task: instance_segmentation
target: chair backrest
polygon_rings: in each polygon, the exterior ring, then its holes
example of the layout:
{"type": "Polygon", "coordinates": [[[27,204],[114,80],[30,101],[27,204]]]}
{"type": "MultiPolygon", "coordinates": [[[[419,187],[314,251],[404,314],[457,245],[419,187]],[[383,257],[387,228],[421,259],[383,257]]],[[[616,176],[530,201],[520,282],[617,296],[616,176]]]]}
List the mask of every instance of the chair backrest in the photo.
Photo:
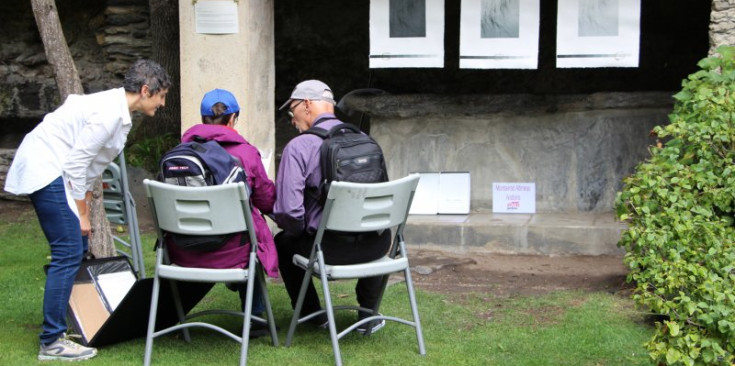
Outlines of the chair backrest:
{"type": "Polygon", "coordinates": [[[380,230],[404,224],[419,180],[419,174],[412,174],[400,179],[382,183],[364,183],[342,182],[336,181],[331,184],[328,194],[322,219],[320,223],[320,229],[350,232],[363,232],[380,230]]]}
{"type": "Polygon", "coordinates": [[[195,187],[179,186],[145,179],[144,183],[158,229],[178,234],[201,235],[215,235],[247,231],[249,227],[252,228],[252,218],[249,203],[248,193],[243,182],[213,186],[195,187]]]}

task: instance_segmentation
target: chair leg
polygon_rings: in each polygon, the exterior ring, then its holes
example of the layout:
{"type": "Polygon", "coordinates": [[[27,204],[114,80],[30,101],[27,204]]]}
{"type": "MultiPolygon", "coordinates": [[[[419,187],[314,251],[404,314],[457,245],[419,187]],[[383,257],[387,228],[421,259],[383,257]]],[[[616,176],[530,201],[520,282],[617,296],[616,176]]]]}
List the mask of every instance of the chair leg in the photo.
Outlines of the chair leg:
{"type": "MultiPolygon", "coordinates": [[[[378,315],[379,311],[385,291],[387,288],[388,281],[391,274],[387,274],[382,276],[380,290],[378,298],[372,310],[372,315],[378,315]]],[[[372,333],[372,327],[368,325],[367,330],[364,334],[366,336],[370,336],[372,333]]]]}
{"type": "Polygon", "coordinates": [[[409,299],[414,320],[419,350],[419,354],[425,355],[426,353],[422,332],[416,298],[413,286],[410,272],[410,268],[407,267],[404,271],[405,278],[409,299]]]}
{"type": "Polygon", "coordinates": [[[301,311],[303,304],[306,292],[308,281],[311,281],[311,277],[313,272],[313,263],[305,272],[304,276],[295,307],[294,311],[285,343],[285,346],[288,347],[291,345],[292,338],[301,316],[301,311]]]}
{"type": "Polygon", "coordinates": [[[324,260],[323,253],[320,249],[317,253],[317,264],[320,268],[320,279],[322,283],[324,299],[328,320],[328,326],[335,359],[335,364],[338,366],[342,366],[341,354],[340,352],[336,329],[336,324],[332,302],[328,284],[328,280],[324,266],[324,260]]]}
{"type": "Polygon", "coordinates": [[[160,279],[157,274],[154,277],[154,278],[150,308],[147,332],[146,337],[146,341],[144,357],[144,366],[149,366],[151,359],[153,343],[154,339],[153,335],[155,328],[156,319],[159,295],[160,287],[160,279]]]}
{"type": "MultiPolygon", "coordinates": [[[[183,306],[181,300],[180,295],[176,281],[172,280],[167,280],[170,286],[175,307],[180,324],[183,324],[186,320],[186,314],[184,313],[183,306]]],[[[186,342],[191,342],[190,334],[188,328],[184,328],[180,330],[186,342]]]]}
{"type": "Polygon", "coordinates": [[[269,294],[266,285],[265,277],[265,273],[260,263],[258,263],[257,269],[258,280],[260,283],[262,297],[264,301],[266,312],[266,318],[271,336],[272,344],[277,347],[279,343],[276,329],[274,316],[269,298],[269,294]]]}
{"type": "Polygon", "coordinates": [[[249,341],[253,294],[255,277],[256,277],[257,261],[255,252],[251,250],[249,261],[247,285],[246,294],[244,314],[243,327],[241,345],[241,349],[240,366],[245,366],[247,363],[247,356],[249,341]]]}

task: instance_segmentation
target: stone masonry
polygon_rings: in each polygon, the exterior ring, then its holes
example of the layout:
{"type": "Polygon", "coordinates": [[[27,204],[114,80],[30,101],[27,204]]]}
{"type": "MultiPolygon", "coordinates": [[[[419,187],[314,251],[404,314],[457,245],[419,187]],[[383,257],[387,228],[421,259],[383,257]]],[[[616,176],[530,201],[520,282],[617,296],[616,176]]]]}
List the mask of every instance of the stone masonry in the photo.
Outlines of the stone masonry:
{"type": "Polygon", "coordinates": [[[722,45],[735,45],[735,1],[731,0],[714,0],[712,3],[712,11],[710,27],[710,54],[712,54],[716,48],[722,45]]]}

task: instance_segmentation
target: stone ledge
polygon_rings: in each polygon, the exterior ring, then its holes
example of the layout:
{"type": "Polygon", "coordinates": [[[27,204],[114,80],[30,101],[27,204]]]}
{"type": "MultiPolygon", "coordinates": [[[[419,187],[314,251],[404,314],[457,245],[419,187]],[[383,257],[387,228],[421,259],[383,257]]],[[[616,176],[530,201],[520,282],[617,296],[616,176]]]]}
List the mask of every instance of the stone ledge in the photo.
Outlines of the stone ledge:
{"type": "Polygon", "coordinates": [[[476,116],[499,115],[525,115],[555,113],[580,112],[599,110],[663,109],[670,110],[674,102],[673,96],[674,91],[657,92],[603,92],[588,94],[533,95],[529,94],[436,95],[422,94],[390,95],[364,95],[356,94],[346,98],[344,102],[348,109],[367,113],[373,118],[414,118],[422,116],[476,116]]]}
{"type": "Polygon", "coordinates": [[[517,214],[474,213],[467,215],[411,215],[404,230],[407,244],[415,246],[423,246],[453,251],[476,251],[503,254],[566,255],[623,255],[623,250],[617,247],[621,232],[626,228],[626,224],[616,221],[613,213],[598,213],[564,214],[557,213],[517,214]]]}

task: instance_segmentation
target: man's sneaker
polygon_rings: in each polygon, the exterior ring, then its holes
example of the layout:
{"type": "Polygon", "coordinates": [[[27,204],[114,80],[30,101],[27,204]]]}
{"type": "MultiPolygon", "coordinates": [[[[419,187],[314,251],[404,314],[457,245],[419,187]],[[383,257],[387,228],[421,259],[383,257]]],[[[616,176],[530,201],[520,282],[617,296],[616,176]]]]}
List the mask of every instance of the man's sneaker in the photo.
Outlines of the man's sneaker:
{"type": "MultiPolygon", "coordinates": [[[[385,319],[381,319],[379,320],[374,320],[370,322],[364,323],[358,326],[356,329],[357,332],[364,335],[364,334],[368,333],[368,329],[370,329],[370,335],[376,332],[384,327],[386,323],[385,319]]],[[[358,320],[361,320],[370,316],[373,314],[360,312],[358,315],[358,320]]],[[[377,315],[383,315],[378,313],[377,315]]]]}
{"type": "Polygon", "coordinates": [[[93,357],[97,354],[97,350],[94,348],[86,347],[69,340],[65,335],[48,345],[41,345],[37,360],[44,361],[52,360],[73,361],[77,361],[89,359],[93,357]]]}

